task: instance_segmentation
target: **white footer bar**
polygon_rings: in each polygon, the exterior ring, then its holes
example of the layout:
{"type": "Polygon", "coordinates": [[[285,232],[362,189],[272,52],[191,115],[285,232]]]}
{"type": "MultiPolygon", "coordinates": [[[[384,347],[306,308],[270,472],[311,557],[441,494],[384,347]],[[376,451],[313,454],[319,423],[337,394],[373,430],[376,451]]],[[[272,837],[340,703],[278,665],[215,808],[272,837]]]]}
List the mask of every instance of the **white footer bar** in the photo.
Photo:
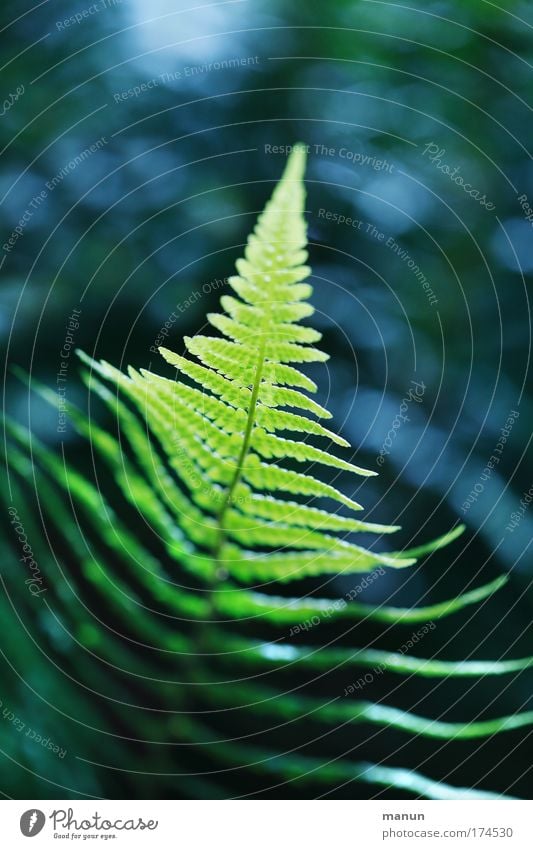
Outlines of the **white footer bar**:
{"type": "Polygon", "coordinates": [[[136,847],[222,849],[332,849],[388,847],[433,848],[490,846],[502,849],[529,849],[533,848],[532,825],[533,803],[525,801],[397,801],[222,801],[104,800],[62,801],[10,800],[0,802],[0,845],[10,849],[21,846],[45,847],[77,844],[87,846],[136,847]]]}

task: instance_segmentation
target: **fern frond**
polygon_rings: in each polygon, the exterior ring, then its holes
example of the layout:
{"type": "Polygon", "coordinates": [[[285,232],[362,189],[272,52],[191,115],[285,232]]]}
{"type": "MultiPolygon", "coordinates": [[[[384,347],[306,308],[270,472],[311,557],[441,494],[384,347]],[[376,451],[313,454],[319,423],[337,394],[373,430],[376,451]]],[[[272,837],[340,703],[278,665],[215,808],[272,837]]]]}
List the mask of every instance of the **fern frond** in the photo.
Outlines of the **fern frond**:
{"type": "Polygon", "coordinates": [[[452,615],[469,606],[483,601],[502,587],[508,579],[504,576],[476,589],[462,594],[455,598],[432,605],[409,608],[370,605],[353,601],[346,603],[344,599],[305,598],[278,596],[256,592],[247,592],[228,590],[218,596],[214,602],[217,610],[229,617],[248,619],[259,618],[281,627],[306,623],[317,617],[321,619],[323,615],[334,621],[339,619],[358,620],[372,620],[388,624],[401,625],[411,625],[417,623],[424,623],[452,615]]]}
{"type": "MultiPolygon", "coordinates": [[[[356,462],[345,439],[322,425],[331,413],[310,396],[318,387],[304,372],[305,364],[326,362],[328,355],[315,347],[321,334],[303,322],[312,316],[304,213],[304,148],[296,145],[281,180],[259,219],[229,284],[233,293],[221,296],[220,311],[207,316],[217,335],[186,336],[181,354],[161,347],[162,358],[176,370],[174,379],[130,367],[126,373],[80,352],[83,379],[116,423],[116,433],[105,430],[75,406],[68,404],[70,419],[80,436],[92,444],[95,473],[102,468],[105,484],[116,488],[114,498],[26,431],[10,421],[9,464],[22,483],[28,476],[28,454],[38,466],[42,509],[76,561],[68,592],[55,593],[56,616],[67,624],[88,657],[88,676],[97,688],[102,677],[100,665],[149,681],[164,713],[180,715],[164,722],[180,746],[206,747],[218,773],[241,768],[280,781],[316,782],[330,792],[337,782],[353,781],[399,789],[430,798],[497,798],[496,794],[449,786],[409,770],[373,764],[313,758],[275,748],[263,749],[222,737],[213,718],[222,709],[230,716],[248,711],[252,737],[262,734],[257,716],[296,725],[312,720],[333,729],[348,723],[390,727],[405,735],[444,740],[481,738],[533,723],[532,712],[474,722],[444,722],[387,705],[302,693],[300,684],[290,693],[257,684],[252,675],[282,676],[284,670],[317,673],[379,667],[386,673],[423,679],[468,678],[519,673],[533,665],[532,658],[450,661],[345,645],[307,645],[254,632],[254,626],[299,629],[309,620],[352,623],[367,619],[389,625],[408,625],[450,616],[487,599],[506,582],[503,577],[450,599],[416,608],[370,605],[354,599],[283,596],[279,585],[292,581],[408,567],[455,540],[464,530],[462,524],[430,543],[403,550],[381,551],[382,540],[400,527],[357,519],[361,479],[377,474],[356,462]],[[96,628],[82,600],[86,586],[113,614],[113,628],[96,628]],[[139,648],[167,663],[167,678],[157,677],[139,648]],[[117,510],[117,493],[138,522],[133,526],[117,510]],[[378,538],[368,549],[354,542],[359,532],[378,538]],[[87,539],[78,530],[82,523],[90,530],[87,539]],[[194,717],[198,710],[205,715],[205,724],[194,717]]],[[[166,739],[160,723],[131,713],[131,735],[148,728],[158,744],[166,739]]],[[[49,577],[66,567],[43,547],[40,557],[49,577]]],[[[193,785],[217,796],[218,788],[196,774],[193,785]]],[[[37,390],[51,405],[59,402],[54,392],[37,384],[37,390]]],[[[130,708],[127,691],[117,701],[130,708]]]]}
{"type": "Polygon", "coordinates": [[[232,685],[228,682],[219,692],[206,691],[208,700],[217,705],[222,704],[229,709],[240,710],[244,707],[253,709],[268,716],[277,717],[290,722],[305,717],[308,721],[323,722],[332,725],[362,723],[395,728],[396,730],[429,738],[445,740],[478,739],[533,724],[533,711],[488,720],[469,723],[447,722],[431,719],[385,705],[364,701],[352,701],[338,697],[328,702],[298,694],[279,693],[262,686],[243,684],[232,685]]]}
{"type": "Polygon", "coordinates": [[[210,642],[213,652],[223,647],[224,651],[220,653],[220,662],[230,665],[266,666],[285,669],[289,665],[297,663],[305,667],[323,671],[360,666],[403,675],[415,675],[431,678],[461,678],[482,677],[486,675],[506,675],[520,672],[533,666],[533,657],[493,661],[446,661],[429,658],[421,658],[397,652],[390,652],[372,649],[358,649],[295,645],[279,642],[259,642],[252,639],[240,637],[214,629],[213,638],[210,642]]]}

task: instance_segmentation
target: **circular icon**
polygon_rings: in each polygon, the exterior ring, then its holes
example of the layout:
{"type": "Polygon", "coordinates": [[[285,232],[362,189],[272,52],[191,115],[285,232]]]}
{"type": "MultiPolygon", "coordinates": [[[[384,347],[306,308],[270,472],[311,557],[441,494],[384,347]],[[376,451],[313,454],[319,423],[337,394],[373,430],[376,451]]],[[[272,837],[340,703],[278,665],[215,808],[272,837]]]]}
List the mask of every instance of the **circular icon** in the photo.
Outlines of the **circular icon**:
{"type": "Polygon", "coordinates": [[[27,837],[33,837],[40,833],[45,824],[46,818],[44,813],[37,809],[30,809],[22,814],[20,821],[20,828],[23,835],[27,837]]]}

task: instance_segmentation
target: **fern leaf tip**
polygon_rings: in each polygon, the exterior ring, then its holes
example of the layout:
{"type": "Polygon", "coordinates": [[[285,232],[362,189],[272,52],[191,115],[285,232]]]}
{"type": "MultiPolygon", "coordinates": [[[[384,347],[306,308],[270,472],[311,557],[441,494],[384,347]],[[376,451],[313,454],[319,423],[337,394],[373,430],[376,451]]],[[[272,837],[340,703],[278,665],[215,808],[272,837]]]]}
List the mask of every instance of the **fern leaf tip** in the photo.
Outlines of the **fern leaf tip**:
{"type": "Polygon", "coordinates": [[[302,179],[305,171],[307,156],[307,152],[308,146],[302,142],[298,142],[293,145],[290,153],[282,176],[282,181],[286,178],[293,180],[298,179],[302,179]]]}

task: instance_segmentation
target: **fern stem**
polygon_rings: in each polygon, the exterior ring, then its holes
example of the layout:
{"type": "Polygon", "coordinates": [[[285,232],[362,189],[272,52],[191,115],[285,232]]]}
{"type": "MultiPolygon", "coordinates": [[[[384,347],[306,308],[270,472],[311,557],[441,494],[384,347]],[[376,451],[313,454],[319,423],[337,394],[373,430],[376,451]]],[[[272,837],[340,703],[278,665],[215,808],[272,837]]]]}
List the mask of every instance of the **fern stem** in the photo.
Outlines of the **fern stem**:
{"type": "MultiPolygon", "coordinates": [[[[264,365],[266,341],[266,335],[263,333],[259,349],[249,409],[241,448],[237,459],[234,473],[226,492],[220,509],[217,515],[217,541],[213,548],[213,559],[219,568],[223,568],[221,554],[226,538],[224,519],[236,488],[241,478],[245,460],[249,450],[260,386],[264,365]]],[[[206,620],[215,614],[216,610],[214,594],[215,590],[214,581],[212,578],[207,595],[207,607],[206,620]]],[[[197,623],[196,628],[198,648],[209,653],[209,645],[206,639],[206,631],[197,623]]],[[[194,680],[199,668],[203,668],[203,660],[201,654],[194,657],[194,664],[188,657],[188,665],[194,680]]]]}
{"type": "Polygon", "coordinates": [[[244,434],[243,441],[232,479],[229,485],[217,516],[218,530],[217,541],[213,554],[215,561],[220,565],[220,556],[226,537],[224,522],[225,515],[231,503],[233,495],[242,475],[245,460],[249,450],[260,386],[264,365],[266,341],[266,335],[263,330],[259,349],[250,403],[244,434]]]}

